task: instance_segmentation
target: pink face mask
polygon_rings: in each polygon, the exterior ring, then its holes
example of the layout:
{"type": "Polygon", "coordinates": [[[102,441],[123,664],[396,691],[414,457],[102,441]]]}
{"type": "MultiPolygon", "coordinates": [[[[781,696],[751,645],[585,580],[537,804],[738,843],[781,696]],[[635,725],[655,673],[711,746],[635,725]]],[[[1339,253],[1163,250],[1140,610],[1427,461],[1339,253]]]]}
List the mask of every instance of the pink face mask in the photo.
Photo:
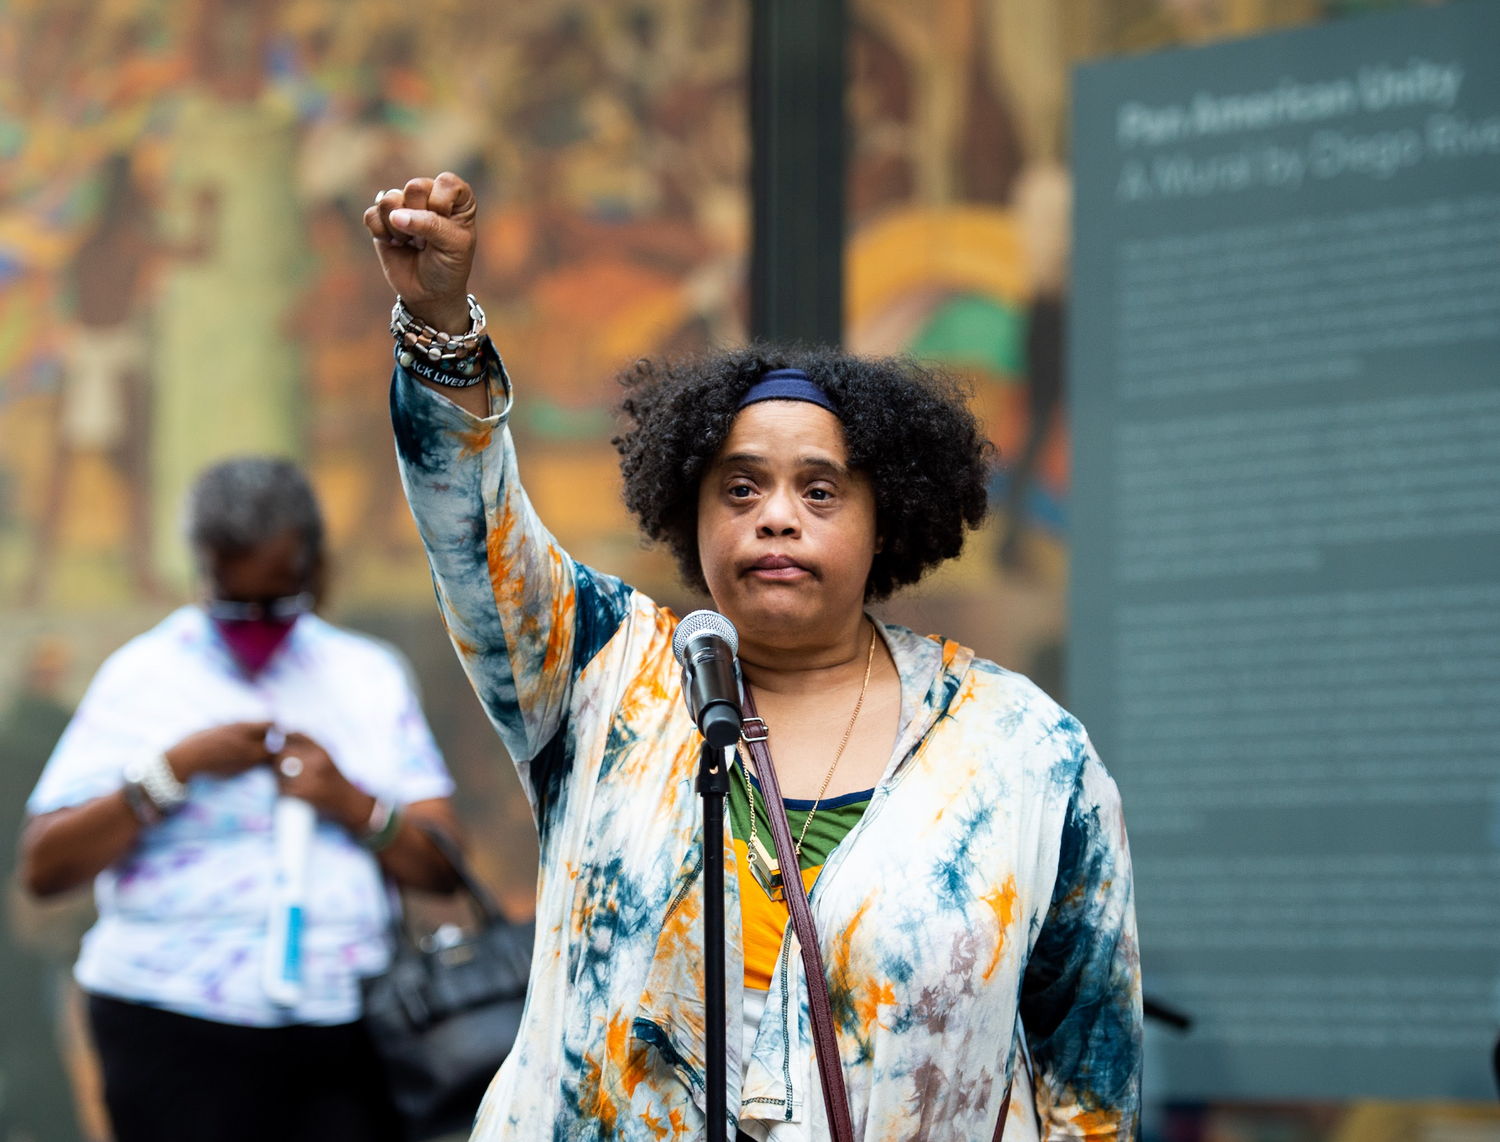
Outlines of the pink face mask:
{"type": "Polygon", "coordinates": [[[248,675],[254,677],[264,668],[289,635],[296,621],[295,617],[289,621],[269,619],[215,619],[214,623],[225,644],[248,675]]]}
{"type": "Polygon", "coordinates": [[[257,604],[213,599],[207,605],[208,612],[226,646],[249,677],[254,677],[263,670],[290,634],[300,615],[312,609],[312,595],[304,594],[257,604]]]}

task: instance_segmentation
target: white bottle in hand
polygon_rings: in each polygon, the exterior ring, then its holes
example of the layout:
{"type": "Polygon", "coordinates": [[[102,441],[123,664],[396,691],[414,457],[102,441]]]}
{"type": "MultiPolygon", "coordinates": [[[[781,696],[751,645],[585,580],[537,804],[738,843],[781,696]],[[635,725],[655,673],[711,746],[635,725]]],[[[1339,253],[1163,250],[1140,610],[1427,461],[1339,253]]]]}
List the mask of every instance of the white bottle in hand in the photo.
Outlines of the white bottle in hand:
{"type": "Polygon", "coordinates": [[[278,796],[273,811],[273,838],[275,857],[275,879],[273,884],[263,974],[265,992],[272,1002],[282,1006],[294,1006],[299,1002],[303,992],[302,941],[309,852],[316,821],[316,812],[308,802],[295,797],[278,796]]]}

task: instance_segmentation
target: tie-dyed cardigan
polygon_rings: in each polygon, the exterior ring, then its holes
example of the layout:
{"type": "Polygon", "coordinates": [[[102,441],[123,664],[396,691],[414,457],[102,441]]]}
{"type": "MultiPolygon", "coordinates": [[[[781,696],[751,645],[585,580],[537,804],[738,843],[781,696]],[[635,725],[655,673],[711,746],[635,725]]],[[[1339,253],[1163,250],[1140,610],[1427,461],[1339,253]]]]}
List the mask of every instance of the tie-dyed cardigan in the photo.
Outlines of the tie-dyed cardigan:
{"type": "MultiPolygon", "coordinates": [[[[528,1004],[516,1047],[492,1084],[476,1121],[475,1139],[651,1139],[703,1137],[704,1060],[699,799],[694,790],[699,738],[686,712],[670,647],[676,617],[622,582],[572,560],[540,522],[520,485],[505,414],[510,383],[495,362],[493,416],[477,419],[396,369],[391,404],[404,485],[431,563],[441,614],[474,688],[515,763],[535,816],[540,845],[536,944],[528,1004]]],[[[1118,793],[1077,722],[1027,681],[952,643],[881,625],[902,681],[902,727],[891,763],[861,821],[832,854],[812,890],[857,1138],[869,1140],[988,1140],[1018,1053],[1013,1032],[1019,1014],[1036,1068],[1035,1099],[1043,1138],[1130,1139],[1138,1109],[1141,1010],[1131,873],[1118,793]]],[[[725,836],[730,1117],[797,1122],[808,1139],[829,1138],[814,1063],[805,983],[794,934],[788,933],[742,1084],[739,906],[731,837],[725,836]]]]}

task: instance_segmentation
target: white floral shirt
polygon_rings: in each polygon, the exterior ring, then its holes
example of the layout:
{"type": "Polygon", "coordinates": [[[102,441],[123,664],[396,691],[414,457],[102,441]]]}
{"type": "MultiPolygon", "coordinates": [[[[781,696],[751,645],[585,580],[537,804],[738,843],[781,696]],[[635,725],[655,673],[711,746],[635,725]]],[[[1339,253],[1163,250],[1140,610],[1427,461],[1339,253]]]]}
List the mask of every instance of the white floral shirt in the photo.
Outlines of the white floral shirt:
{"type": "MultiPolygon", "coordinates": [[[[387,966],[391,904],[378,862],[339,825],[319,820],[311,851],[303,943],[304,997],[295,1007],[277,1007],[262,992],[261,969],[274,869],[270,818],[277,791],[272,771],[263,765],[233,778],[193,777],[186,806],[143,834],[138,844],[98,876],[95,886],[99,920],[86,936],[75,974],[84,990],[216,1021],[251,1026],[346,1023],[360,1017],[359,979],[387,966]]],[[[163,751],[193,732],[227,723],[272,720],[285,732],[302,731],[323,746],[349,780],[370,794],[405,803],[449,796],[453,786],[399,659],[382,645],[309,616],[302,617],[268,666],[252,681],[245,678],[201,608],[184,607],[116,652],[100,668],[27,803],[33,816],[77,805],[118,789],[129,761],[163,751]]]]}

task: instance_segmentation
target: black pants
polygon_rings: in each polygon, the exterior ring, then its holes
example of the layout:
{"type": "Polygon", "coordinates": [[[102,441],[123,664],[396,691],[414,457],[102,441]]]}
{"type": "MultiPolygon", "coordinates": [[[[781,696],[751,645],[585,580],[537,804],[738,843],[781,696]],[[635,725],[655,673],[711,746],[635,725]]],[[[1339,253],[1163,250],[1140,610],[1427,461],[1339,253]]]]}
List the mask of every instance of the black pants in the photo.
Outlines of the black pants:
{"type": "Polygon", "coordinates": [[[117,1142],[397,1142],[403,1136],[397,1115],[385,1092],[384,1075],[362,1024],[257,1028],[222,1024],[99,996],[89,996],[90,1016],[104,1074],[105,1096],[117,1142]]]}

